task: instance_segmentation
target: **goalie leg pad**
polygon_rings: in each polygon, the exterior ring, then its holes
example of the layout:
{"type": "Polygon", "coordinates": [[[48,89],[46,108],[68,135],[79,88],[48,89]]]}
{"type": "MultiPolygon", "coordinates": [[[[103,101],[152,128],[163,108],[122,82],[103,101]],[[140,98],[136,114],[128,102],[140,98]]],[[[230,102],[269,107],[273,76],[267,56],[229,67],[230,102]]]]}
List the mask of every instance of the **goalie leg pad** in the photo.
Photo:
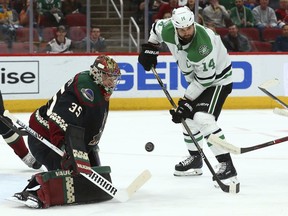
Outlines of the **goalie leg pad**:
{"type": "MultiPolygon", "coordinates": [[[[37,191],[37,197],[42,203],[42,208],[47,208],[51,206],[59,205],[76,204],[80,204],[105,201],[110,200],[114,198],[108,194],[81,175],[71,175],[72,171],[64,170],[58,170],[56,171],[52,171],[39,173],[35,175],[35,178],[40,187],[37,191]]],[[[110,174],[111,170],[109,166],[104,166],[100,167],[93,167],[93,170],[100,174],[106,179],[111,182],[111,178],[110,174]]]]}

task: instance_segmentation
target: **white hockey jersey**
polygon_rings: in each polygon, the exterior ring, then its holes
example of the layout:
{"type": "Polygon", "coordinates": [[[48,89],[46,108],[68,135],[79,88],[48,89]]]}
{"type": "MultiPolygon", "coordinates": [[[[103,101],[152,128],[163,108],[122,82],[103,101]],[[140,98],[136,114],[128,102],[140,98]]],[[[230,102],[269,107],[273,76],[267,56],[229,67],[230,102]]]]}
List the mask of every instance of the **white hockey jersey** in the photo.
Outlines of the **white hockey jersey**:
{"type": "Polygon", "coordinates": [[[72,49],[71,51],[72,46],[72,42],[69,38],[65,37],[64,43],[60,43],[56,38],[53,39],[49,42],[48,43],[46,49],[47,53],[72,53],[72,49]]]}
{"type": "Polygon", "coordinates": [[[221,40],[220,36],[216,34],[210,29],[196,23],[194,23],[194,36],[191,42],[185,45],[181,45],[175,29],[170,19],[163,19],[154,24],[151,29],[150,36],[148,41],[154,44],[158,44],[162,42],[165,42],[176,61],[186,80],[189,84],[184,95],[190,100],[194,100],[207,88],[211,86],[224,85],[230,84],[232,81],[232,76],[231,61],[227,51],[221,40]]]}

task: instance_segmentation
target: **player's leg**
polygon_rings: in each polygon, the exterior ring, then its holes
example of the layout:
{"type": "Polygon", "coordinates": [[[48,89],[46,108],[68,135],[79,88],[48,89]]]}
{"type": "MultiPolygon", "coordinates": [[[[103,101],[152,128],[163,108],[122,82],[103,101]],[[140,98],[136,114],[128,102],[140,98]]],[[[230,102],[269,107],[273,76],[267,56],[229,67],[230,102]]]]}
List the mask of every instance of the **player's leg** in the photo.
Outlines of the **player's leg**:
{"type": "MultiPolygon", "coordinates": [[[[210,88],[205,91],[200,98],[198,102],[199,106],[196,106],[196,112],[193,118],[205,138],[208,138],[210,134],[214,134],[221,138],[221,139],[225,139],[223,132],[217,124],[217,120],[221,112],[225,100],[231,91],[232,85],[226,86],[219,86],[210,88]],[[206,105],[204,104],[209,104],[209,106],[201,106],[201,104],[206,105]]],[[[219,168],[217,172],[217,176],[222,180],[237,176],[237,173],[232,161],[232,159],[229,152],[226,151],[221,148],[211,145],[209,142],[208,145],[219,163],[219,168]]]]}
{"type": "MultiPolygon", "coordinates": [[[[187,147],[189,154],[189,156],[184,160],[175,165],[175,169],[174,176],[193,176],[202,175],[202,169],[203,163],[202,158],[191,138],[186,131],[184,127],[183,126],[183,131],[184,141],[187,147]]],[[[199,146],[202,148],[203,144],[203,136],[199,130],[197,128],[194,121],[191,119],[186,119],[186,122],[195,138],[198,142],[199,146]]]]}
{"type": "MultiPolygon", "coordinates": [[[[15,153],[27,166],[35,169],[39,169],[42,165],[36,161],[36,160],[29,151],[25,144],[23,137],[15,132],[5,124],[1,121],[0,122],[0,133],[7,144],[13,149],[15,153]]],[[[5,109],[4,106],[1,91],[0,94],[0,113],[2,116],[5,109]]],[[[8,121],[12,124],[13,124],[11,120],[7,118],[8,121]]]]}

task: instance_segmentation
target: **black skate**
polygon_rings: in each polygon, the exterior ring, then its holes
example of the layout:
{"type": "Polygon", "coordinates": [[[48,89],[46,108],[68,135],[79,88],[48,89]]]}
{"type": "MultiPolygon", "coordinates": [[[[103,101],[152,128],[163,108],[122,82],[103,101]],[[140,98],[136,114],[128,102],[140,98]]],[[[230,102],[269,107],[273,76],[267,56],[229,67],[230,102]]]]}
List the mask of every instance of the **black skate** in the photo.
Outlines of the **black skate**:
{"type": "Polygon", "coordinates": [[[182,161],[175,165],[175,169],[174,176],[193,176],[202,175],[202,169],[203,163],[202,159],[200,155],[193,155],[191,156],[190,156],[186,159],[182,161]]]}
{"type": "MultiPolygon", "coordinates": [[[[237,172],[231,160],[226,162],[222,162],[217,165],[218,167],[218,171],[216,173],[217,177],[224,183],[229,184],[235,184],[239,183],[238,179],[237,178],[237,172]]],[[[215,181],[215,179],[213,176],[213,181],[215,181]]],[[[215,185],[216,187],[216,184],[215,185]]]]}
{"type": "Polygon", "coordinates": [[[14,196],[9,200],[23,204],[31,208],[42,208],[43,204],[38,197],[36,191],[22,191],[24,192],[15,193],[14,196]]]}

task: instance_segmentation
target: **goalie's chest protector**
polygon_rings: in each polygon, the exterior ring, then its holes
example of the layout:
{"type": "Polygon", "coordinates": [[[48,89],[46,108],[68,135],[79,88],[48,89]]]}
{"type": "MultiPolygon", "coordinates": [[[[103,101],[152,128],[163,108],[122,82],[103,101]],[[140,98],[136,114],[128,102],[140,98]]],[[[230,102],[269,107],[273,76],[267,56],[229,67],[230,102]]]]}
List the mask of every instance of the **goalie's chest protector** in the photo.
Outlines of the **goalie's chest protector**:
{"type": "Polygon", "coordinates": [[[79,102],[83,109],[83,121],[81,126],[85,128],[85,142],[90,146],[97,145],[104,129],[109,109],[109,101],[106,101],[99,86],[95,84],[95,83],[89,75],[88,71],[84,72],[85,73],[80,73],[74,85],[74,89],[78,98],[79,102]]]}

